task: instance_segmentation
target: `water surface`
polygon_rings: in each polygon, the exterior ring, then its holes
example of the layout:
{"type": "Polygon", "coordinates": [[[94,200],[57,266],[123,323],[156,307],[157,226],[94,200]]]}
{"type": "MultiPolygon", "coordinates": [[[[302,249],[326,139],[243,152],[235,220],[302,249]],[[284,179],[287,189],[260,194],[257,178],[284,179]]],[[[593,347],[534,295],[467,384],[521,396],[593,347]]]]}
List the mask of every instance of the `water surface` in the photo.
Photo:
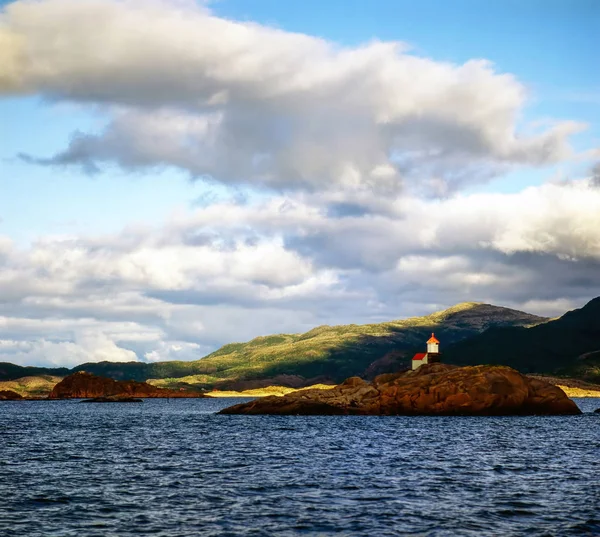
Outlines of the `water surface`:
{"type": "Polygon", "coordinates": [[[577,399],[584,415],[564,417],[342,417],[219,416],[214,412],[242,400],[222,399],[147,400],[142,404],[85,405],[74,401],[40,402],[5,402],[0,405],[0,533],[3,537],[188,536],[405,535],[458,536],[503,535],[600,535],[600,414],[589,413],[600,406],[600,399],[577,399]]]}

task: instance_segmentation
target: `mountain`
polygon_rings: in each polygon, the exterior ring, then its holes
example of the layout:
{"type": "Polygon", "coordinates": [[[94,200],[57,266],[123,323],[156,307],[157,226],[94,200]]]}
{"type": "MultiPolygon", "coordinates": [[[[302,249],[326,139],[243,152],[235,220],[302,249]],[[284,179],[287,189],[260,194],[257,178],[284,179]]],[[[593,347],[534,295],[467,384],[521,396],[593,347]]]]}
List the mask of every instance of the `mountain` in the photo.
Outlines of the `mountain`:
{"type": "Polygon", "coordinates": [[[476,303],[463,303],[442,311],[426,316],[376,324],[360,325],[322,326],[315,328],[304,334],[285,334],[256,338],[246,343],[228,344],[200,361],[205,373],[223,378],[238,379],[271,378],[283,375],[297,375],[309,380],[313,383],[326,379],[339,382],[350,376],[357,375],[371,378],[378,374],[407,367],[414,351],[424,350],[425,342],[434,331],[445,346],[463,340],[494,326],[530,326],[543,322],[547,319],[511,309],[476,303]]]}
{"type": "Polygon", "coordinates": [[[582,308],[571,311],[559,318],[529,328],[519,327],[493,327],[478,335],[453,345],[443,352],[443,360],[457,365],[498,364],[512,366],[525,373],[543,373],[578,377],[593,382],[600,382],[600,297],[594,299],[582,308]]]}
{"type": "Polygon", "coordinates": [[[6,362],[0,362],[0,381],[7,381],[24,378],[22,377],[51,376],[64,377],[70,373],[70,369],[66,368],[47,368],[41,367],[21,366],[6,362]]]}
{"type": "Polygon", "coordinates": [[[302,334],[282,334],[256,338],[248,342],[228,344],[203,359],[191,362],[125,363],[104,362],[83,364],[61,373],[40,368],[38,373],[32,373],[31,368],[24,368],[10,364],[0,364],[0,380],[7,380],[35,374],[49,374],[63,376],[80,370],[119,380],[178,379],[172,383],[239,389],[257,387],[272,379],[277,383],[297,386],[324,380],[337,382],[354,375],[361,375],[371,379],[378,374],[406,368],[413,353],[422,350],[432,331],[442,340],[442,350],[452,344],[479,334],[489,328],[502,326],[521,327],[539,324],[547,319],[511,309],[481,303],[464,303],[431,315],[375,324],[361,325],[321,326],[302,334]]]}
{"type": "Polygon", "coordinates": [[[321,326],[302,334],[282,334],[256,338],[248,342],[228,344],[203,359],[191,362],[125,363],[104,362],[82,364],[72,369],[56,368],[25,367],[0,362],[0,381],[44,375],[63,377],[79,370],[119,380],[145,380],[162,379],[155,384],[177,389],[190,387],[218,387],[222,389],[249,389],[275,384],[297,387],[324,381],[338,382],[354,374],[371,380],[378,374],[406,369],[413,353],[424,350],[424,343],[432,331],[441,339],[442,362],[459,365],[494,364],[511,366],[523,372],[574,377],[600,383],[600,297],[591,301],[584,307],[567,313],[558,319],[550,320],[507,308],[477,303],[464,303],[431,315],[376,324],[360,325],[321,326]]]}

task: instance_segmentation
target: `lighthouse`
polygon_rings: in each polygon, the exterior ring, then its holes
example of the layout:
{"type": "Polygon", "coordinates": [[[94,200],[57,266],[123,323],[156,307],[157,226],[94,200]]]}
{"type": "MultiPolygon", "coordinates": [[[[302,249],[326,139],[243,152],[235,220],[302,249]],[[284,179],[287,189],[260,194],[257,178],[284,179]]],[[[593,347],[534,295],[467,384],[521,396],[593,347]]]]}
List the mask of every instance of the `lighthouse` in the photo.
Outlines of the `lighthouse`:
{"type": "Polygon", "coordinates": [[[431,336],[431,337],[427,342],[427,353],[430,354],[439,354],[439,341],[435,336],[433,332],[431,336]]]}
{"type": "Polygon", "coordinates": [[[435,336],[433,332],[431,336],[426,342],[427,348],[427,353],[419,353],[415,354],[412,360],[412,370],[416,370],[422,365],[431,363],[440,362],[439,344],[440,344],[439,340],[435,336]]]}

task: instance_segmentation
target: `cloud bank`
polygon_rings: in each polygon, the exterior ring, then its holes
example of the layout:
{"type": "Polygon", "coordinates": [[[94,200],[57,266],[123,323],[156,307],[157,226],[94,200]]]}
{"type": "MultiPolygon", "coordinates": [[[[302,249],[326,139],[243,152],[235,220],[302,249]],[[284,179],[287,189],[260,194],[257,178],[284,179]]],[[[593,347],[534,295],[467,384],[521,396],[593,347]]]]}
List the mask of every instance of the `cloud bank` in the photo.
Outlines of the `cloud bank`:
{"type": "Polygon", "coordinates": [[[476,194],[459,196],[442,201],[399,198],[389,206],[387,215],[330,216],[328,200],[304,199],[304,195],[275,197],[253,204],[225,201],[179,215],[163,226],[96,237],[48,237],[23,250],[4,237],[0,245],[0,359],[24,363],[73,364],[85,361],[142,359],[150,360],[199,358],[221,344],[262,334],[307,330],[315,325],[388,320],[412,314],[423,314],[467,299],[494,302],[548,315],[558,314],[600,293],[600,192],[590,179],[531,188],[516,194],[476,194]]]}
{"type": "Polygon", "coordinates": [[[296,189],[317,190],[368,188],[385,194],[405,188],[442,196],[470,183],[485,181],[514,165],[540,165],[559,161],[573,155],[567,136],[585,127],[575,122],[561,122],[541,131],[519,124],[527,90],[512,75],[497,73],[488,61],[476,59],[458,66],[411,54],[402,43],[377,41],[349,49],[309,35],[292,33],[248,22],[237,22],[220,18],[192,2],[117,0],[22,0],[6,6],[0,25],[0,90],[7,94],[38,94],[56,100],[101,106],[108,119],[101,132],[75,133],[69,146],[53,156],[24,156],[31,161],[53,165],[78,165],[93,173],[109,162],[127,169],[144,169],[167,165],[188,171],[192,177],[287,191],[296,189]]]}

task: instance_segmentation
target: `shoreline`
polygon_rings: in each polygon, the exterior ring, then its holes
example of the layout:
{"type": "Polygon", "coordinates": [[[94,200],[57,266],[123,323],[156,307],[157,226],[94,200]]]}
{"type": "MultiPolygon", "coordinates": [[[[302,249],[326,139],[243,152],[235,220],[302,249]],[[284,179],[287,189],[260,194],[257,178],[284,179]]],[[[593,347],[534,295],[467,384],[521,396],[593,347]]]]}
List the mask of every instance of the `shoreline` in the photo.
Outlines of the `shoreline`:
{"type": "MultiPolygon", "coordinates": [[[[215,390],[195,393],[191,392],[181,392],[169,398],[239,398],[250,397],[255,398],[273,396],[280,397],[289,394],[304,390],[319,389],[333,389],[336,385],[318,384],[297,388],[283,386],[273,385],[262,388],[258,388],[245,390],[215,390]]],[[[556,377],[551,377],[540,375],[527,375],[527,376],[544,380],[558,387],[570,398],[600,398],[600,385],[588,383],[577,379],[571,379],[556,377]]],[[[45,394],[36,393],[29,396],[22,388],[19,391],[12,389],[24,398],[20,400],[36,401],[53,400],[55,399],[47,399],[45,394]]],[[[0,383],[0,385],[9,383],[9,381],[0,383]]]]}
{"type": "MultiPolygon", "coordinates": [[[[225,391],[216,390],[204,393],[207,398],[228,398],[251,397],[262,397],[275,396],[280,397],[285,395],[303,390],[316,389],[331,389],[335,387],[334,385],[316,385],[302,388],[291,388],[280,386],[273,386],[263,389],[256,389],[240,391],[229,390],[225,391]]],[[[570,398],[600,398],[600,390],[587,389],[576,387],[572,387],[560,384],[553,384],[559,388],[570,398]]]]}
{"type": "Polygon", "coordinates": [[[566,395],[570,398],[600,398],[600,391],[594,390],[588,390],[574,387],[570,387],[562,385],[555,385],[564,391],[566,395]]]}
{"type": "Polygon", "coordinates": [[[304,390],[317,389],[332,389],[336,387],[336,385],[315,384],[310,386],[299,388],[294,388],[283,386],[270,386],[263,388],[259,388],[239,391],[231,390],[216,390],[204,392],[207,398],[225,398],[248,397],[261,397],[276,396],[280,397],[292,393],[304,390]]]}

